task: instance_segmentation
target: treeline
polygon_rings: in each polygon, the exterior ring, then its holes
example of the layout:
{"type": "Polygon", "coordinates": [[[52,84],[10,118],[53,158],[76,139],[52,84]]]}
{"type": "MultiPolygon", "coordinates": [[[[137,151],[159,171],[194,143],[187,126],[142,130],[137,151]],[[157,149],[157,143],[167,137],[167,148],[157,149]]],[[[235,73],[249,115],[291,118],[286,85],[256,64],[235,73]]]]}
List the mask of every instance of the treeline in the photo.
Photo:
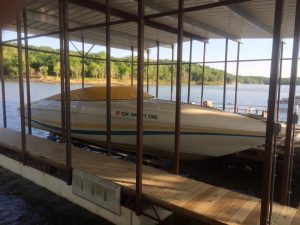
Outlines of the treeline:
{"type": "MultiPolygon", "coordinates": [[[[29,51],[30,73],[33,76],[53,76],[60,77],[60,63],[59,50],[53,49],[49,47],[36,47],[30,46],[30,48],[38,49],[35,51],[29,51]],[[58,53],[56,54],[46,53],[38,50],[41,50],[58,53]]],[[[85,77],[97,79],[105,78],[105,58],[106,56],[104,51],[99,53],[90,53],[85,60],[85,77]]],[[[118,80],[127,80],[131,78],[131,57],[125,57],[121,58],[112,58],[111,67],[112,78],[118,80]]],[[[14,47],[5,46],[3,49],[4,59],[4,74],[8,77],[14,77],[18,74],[17,59],[17,49],[14,47]]],[[[205,70],[204,83],[209,84],[219,84],[223,83],[224,77],[224,71],[205,66],[205,70]]],[[[159,67],[159,81],[162,83],[170,83],[171,79],[171,69],[170,60],[160,60],[161,65],[159,67]]],[[[78,79],[81,77],[82,69],[81,57],[70,56],[70,64],[71,78],[78,79]]],[[[239,76],[239,83],[252,84],[269,84],[269,78],[257,76],[239,76]]],[[[191,70],[191,82],[194,84],[200,84],[202,80],[202,66],[193,63],[191,70]]],[[[148,69],[149,78],[152,83],[156,80],[156,61],[150,60],[150,65],[148,69]]],[[[187,63],[183,63],[183,75],[182,79],[183,83],[187,83],[188,77],[189,67],[187,63]]],[[[235,83],[235,75],[231,74],[227,74],[227,83],[235,83]]],[[[173,67],[174,81],[175,83],[176,71],[176,66],[173,67]]],[[[134,70],[134,77],[136,80],[137,69],[135,63],[134,70]]],[[[75,55],[79,56],[78,52],[70,51],[70,55],[75,55]]],[[[283,79],[282,84],[288,84],[289,79],[283,79]]],[[[296,83],[300,84],[299,78],[296,83]]],[[[146,73],[146,65],[145,67],[145,75],[146,73]]],[[[134,59],[136,62],[137,58],[134,59]]]]}

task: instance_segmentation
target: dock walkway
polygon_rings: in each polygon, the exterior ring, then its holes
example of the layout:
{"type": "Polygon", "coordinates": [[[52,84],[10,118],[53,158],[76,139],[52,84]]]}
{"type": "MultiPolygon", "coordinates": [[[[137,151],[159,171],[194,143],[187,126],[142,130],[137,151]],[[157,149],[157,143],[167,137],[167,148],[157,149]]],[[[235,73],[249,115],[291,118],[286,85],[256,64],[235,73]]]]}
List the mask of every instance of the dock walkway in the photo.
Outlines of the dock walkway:
{"type": "MultiPolygon", "coordinates": [[[[191,179],[176,175],[150,167],[143,166],[143,197],[148,201],[175,212],[179,212],[192,217],[209,224],[229,224],[234,225],[238,224],[249,225],[258,225],[260,217],[260,199],[235,192],[191,179]]],[[[92,152],[84,151],[80,148],[72,147],[72,164],[73,168],[83,171],[97,177],[119,184],[124,192],[134,194],[135,190],[135,164],[92,152]]],[[[51,162],[56,165],[65,166],[65,145],[37,137],[27,135],[27,150],[29,154],[37,158],[51,162]]],[[[300,225],[300,210],[275,204],[273,205],[273,224],[280,225],[300,225]]],[[[0,147],[12,150],[12,151],[21,152],[21,134],[19,132],[3,128],[0,131],[0,147]]]]}

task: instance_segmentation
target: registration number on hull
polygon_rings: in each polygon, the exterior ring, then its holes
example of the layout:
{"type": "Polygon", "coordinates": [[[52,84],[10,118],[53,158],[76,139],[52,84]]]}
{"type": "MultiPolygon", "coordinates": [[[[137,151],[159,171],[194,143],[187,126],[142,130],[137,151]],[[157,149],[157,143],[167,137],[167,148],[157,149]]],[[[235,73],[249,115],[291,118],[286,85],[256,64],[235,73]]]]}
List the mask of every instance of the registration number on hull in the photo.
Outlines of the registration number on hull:
{"type": "MultiPolygon", "coordinates": [[[[132,112],[116,111],[115,114],[116,116],[127,117],[137,117],[137,113],[133,112],[132,112]]],[[[157,120],[158,118],[157,114],[144,114],[144,118],[153,119],[153,120],[157,120]]]]}

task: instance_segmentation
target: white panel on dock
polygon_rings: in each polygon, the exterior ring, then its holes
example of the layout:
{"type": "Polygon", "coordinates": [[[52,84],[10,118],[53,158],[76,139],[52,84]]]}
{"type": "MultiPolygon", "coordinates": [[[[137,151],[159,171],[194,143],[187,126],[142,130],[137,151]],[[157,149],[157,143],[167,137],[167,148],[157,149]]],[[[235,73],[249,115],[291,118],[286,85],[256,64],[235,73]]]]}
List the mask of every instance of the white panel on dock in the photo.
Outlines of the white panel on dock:
{"type": "Polygon", "coordinates": [[[121,190],[120,185],[111,182],[84,172],[80,170],[74,169],[73,174],[72,189],[73,193],[104,208],[118,215],[121,214],[120,195],[121,190]]]}

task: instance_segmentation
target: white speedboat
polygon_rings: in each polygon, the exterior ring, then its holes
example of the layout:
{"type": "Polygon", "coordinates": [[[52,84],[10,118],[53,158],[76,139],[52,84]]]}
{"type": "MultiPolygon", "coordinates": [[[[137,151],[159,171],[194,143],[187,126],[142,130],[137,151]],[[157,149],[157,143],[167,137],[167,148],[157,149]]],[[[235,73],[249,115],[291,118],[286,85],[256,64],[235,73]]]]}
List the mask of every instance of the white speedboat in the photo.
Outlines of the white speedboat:
{"type": "MultiPolygon", "coordinates": [[[[279,103],[280,103],[279,107],[281,111],[287,111],[288,109],[288,99],[290,98],[282,98],[279,103]]],[[[294,110],[297,111],[299,110],[300,102],[300,96],[295,96],[295,100],[294,105],[295,103],[294,108],[294,110]]]]}
{"type": "MultiPolygon", "coordinates": [[[[259,120],[239,115],[210,108],[194,105],[182,103],[181,118],[181,128],[180,151],[182,158],[189,159],[204,157],[214,157],[227,155],[264,144],[265,140],[265,123],[259,120]]],[[[71,122],[72,137],[78,139],[94,143],[105,143],[106,139],[106,87],[90,87],[71,91],[71,122]]],[[[168,154],[172,154],[174,147],[175,102],[155,99],[147,93],[144,93],[144,145],[146,153],[155,155],[168,154]]],[[[131,146],[133,151],[136,141],[136,88],[130,87],[112,87],[111,91],[112,95],[112,143],[118,145],[131,146]]],[[[61,128],[61,108],[60,95],[56,95],[51,97],[32,103],[32,125],[37,128],[55,133],[59,133],[61,128]]]]}

